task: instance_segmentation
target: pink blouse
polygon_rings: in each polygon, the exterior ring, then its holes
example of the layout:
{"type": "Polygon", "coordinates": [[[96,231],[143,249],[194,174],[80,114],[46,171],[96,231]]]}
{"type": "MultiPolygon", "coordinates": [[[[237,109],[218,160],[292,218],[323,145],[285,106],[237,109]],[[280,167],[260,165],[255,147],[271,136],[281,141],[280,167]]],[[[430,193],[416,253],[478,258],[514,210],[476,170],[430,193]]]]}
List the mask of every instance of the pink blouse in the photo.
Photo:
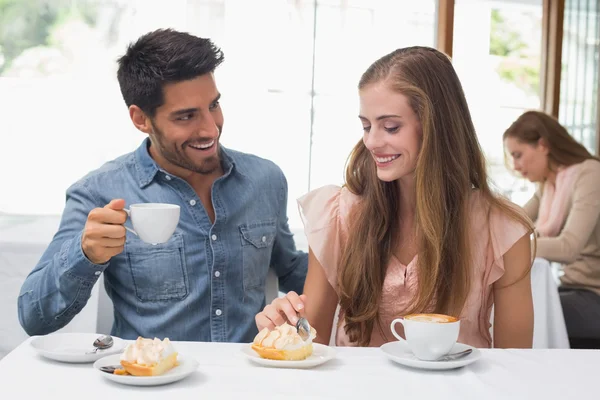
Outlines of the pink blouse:
{"type": "MultiPolygon", "coordinates": [[[[461,319],[459,342],[478,347],[491,347],[492,343],[490,332],[490,315],[493,302],[492,284],[504,275],[503,255],[528,231],[525,227],[497,210],[490,208],[478,192],[474,191],[471,197],[471,223],[470,232],[474,264],[474,272],[471,287],[461,319]]],[[[309,246],[324,269],[329,282],[337,292],[337,267],[341,254],[341,245],[347,236],[348,214],[352,206],[360,199],[346,189],[331,185],[314,190],[298,200],[300,211],[304,224],[309,246]]],[[[393,256],[390,260],[384,282],[380,312],[382,334],[377,326],[373,329],[370,346],[379,346],[395,339],[390,330],[391,321],[401,316],[415,292],[418,278],[416,268],[417,256],[406,266],[393,256]]],[[[336,329],[335,342],[337,346],[353,346],[344,331],[343,311],[341,311],[336,329]]],[[[396,328],[400,331],[402,325],[398,324],[396,328]]]]}

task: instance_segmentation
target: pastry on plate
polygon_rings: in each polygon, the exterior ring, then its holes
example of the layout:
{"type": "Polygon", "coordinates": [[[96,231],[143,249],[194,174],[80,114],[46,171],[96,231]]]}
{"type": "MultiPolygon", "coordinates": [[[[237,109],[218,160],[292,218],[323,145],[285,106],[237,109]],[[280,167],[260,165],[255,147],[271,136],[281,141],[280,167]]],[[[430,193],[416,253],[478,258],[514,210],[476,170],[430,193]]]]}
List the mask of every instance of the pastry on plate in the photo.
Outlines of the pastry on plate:
{"type": "Polygon", "coordinates": [[[138,376],[153,376],[162,375],[176,366],[178,354],[168,338],[161,340],[157,338],[151,339],[139,337],[134,343],[129,344],[123,353],[120,358],[120,362],[126,372],[131,375],[138,376]]]}
{"type": "Polygon", "coordinates": [[[311,336],[304,342],[294,327],[286,323],[271,330],[264,328],[258,333],[253,341],[252,348],[259,356],[266,359],[281,360],[303,360],[311,356],[313,352],[313,347],[312,340],[316,337],[316,333],[315,329],[311,327],[311,336]]]}

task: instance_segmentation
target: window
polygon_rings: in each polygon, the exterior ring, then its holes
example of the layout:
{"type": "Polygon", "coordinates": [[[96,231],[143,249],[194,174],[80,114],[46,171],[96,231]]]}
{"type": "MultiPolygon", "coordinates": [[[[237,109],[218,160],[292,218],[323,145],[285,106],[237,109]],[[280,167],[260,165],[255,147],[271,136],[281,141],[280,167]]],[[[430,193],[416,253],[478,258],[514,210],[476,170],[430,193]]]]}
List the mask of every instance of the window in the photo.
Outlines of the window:
{"type": "Polygon", "coordinates": [[[436,1],[421,1],[331,1],[319,2],[316,24],[316,42],[314,101],[314,122],[312,132],[310,187],[312,189],[328,184],[343,184],[346,160],[355,144],[362,138],[362,126],[358,120],[359,102],[357,86],[361,75],[372,62],[395,49],[412,45],[435,46],[436,1]]]}
{"type": "Polygon", "coordinates": [[[487,157],[490,177],[495,188],[518,204],[523,205],[530,197],[534,190],[534,185],[510,172],[505,166],[502,134],[518,116],[527,110],[540,108],[540,77],[542,33],[542,0],[456,0],[454,30],[453,62],[463,85],[474,123],[482,148],[487,157]]]}
{"type": "Polygon", "coordinates": [[[597,140],[598,108],[597,104],[599,83],[598,75],[599,71],[600,33],[600,6],[596,0],[586,0],[580,1],[566,0],[564,16],[562,58],[561,85],[561,93],[559,113],[559,120],[574,137],[588,148],[590,152],[597,153],[597,140]]]}
{"type": "Polygon", "coordinates": [[[415,44],[434,46],[436,1],[332,0],[211,0],[60,0],[44,3],[43,8],[34,0],[6,0],[0,4],[0,106],[2,110],[2,145],[0,149],[0,168],[3,172],[3,186],[9,189],[0,198],[0,211],[21,214],[61,214],[64,204],[64,193],[68,186],[105,162],[136,148],[144,136],[132,126],[116,81],[116,61],[129,43],[152,29],[170,27],[213,39],[225,52],[225,62],[216,72],[225,118],[222,142],[226,146],[268,158],[279,164],[288,178],[290,227],[298,233],[302,228],[295,200],[309,190],[328,183],[341,183],[344,163],[352,147],[361,135],[356,87],[361,74],[372,61],[395,48],[415,44]]]}

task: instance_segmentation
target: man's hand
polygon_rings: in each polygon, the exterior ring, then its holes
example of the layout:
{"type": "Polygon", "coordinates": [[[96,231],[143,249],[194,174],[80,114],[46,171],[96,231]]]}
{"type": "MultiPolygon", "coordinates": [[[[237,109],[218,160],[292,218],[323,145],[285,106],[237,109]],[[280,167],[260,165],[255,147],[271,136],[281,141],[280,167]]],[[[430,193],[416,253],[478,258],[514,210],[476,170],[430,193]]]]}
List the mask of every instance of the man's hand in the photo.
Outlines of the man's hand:
{"type": "Polygon", "coordinates": [[[126,230],[123,225],[127,218],[127,214],[123,209],[125,206],[125,201],[121,199],[114,199],[109,204],[102,208],[94,208],[89,214],[84,229],[82,240],[82,249],[87,258],[94,264],[103,264],[107,262],[114,256],[123,252],[126,235],[126,230]]]}

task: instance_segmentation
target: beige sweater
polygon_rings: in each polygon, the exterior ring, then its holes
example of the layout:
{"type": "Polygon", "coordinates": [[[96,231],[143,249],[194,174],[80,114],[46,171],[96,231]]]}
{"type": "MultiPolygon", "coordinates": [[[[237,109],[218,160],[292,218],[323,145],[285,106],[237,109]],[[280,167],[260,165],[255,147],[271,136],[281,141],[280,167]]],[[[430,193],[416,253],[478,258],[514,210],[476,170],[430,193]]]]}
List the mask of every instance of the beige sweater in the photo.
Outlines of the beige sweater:
{"type": "MultiPolygon", "coordinates": [[[[540,237],[537,241],[537,257],[564,264],[564,274],[561,278],[563,287],[583,288],[591,290],[600,295],[600,162],[593,160],[588,160],[582,163],[574,184],[573,191],[568,204],[569,212],[558,237],[540,237]]],[[[540,204],[541,194],[540,188],[524,207],[525,212],[533,221],[537,219],[540,204]]]]}

